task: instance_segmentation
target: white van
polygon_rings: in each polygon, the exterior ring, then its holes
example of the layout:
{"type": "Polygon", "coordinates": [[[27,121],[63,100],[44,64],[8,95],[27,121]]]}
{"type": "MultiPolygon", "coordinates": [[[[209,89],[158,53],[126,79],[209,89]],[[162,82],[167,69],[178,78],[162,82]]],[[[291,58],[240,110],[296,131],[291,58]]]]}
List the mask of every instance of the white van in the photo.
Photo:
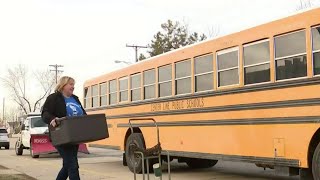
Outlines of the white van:
{"type": "MultiPolygon", "coordinates": [[[[40,115],[41,114],[28,114],[28,116],[22,121],[20,137],[18,139],[15,145],[15,149],[16,155],[22,155],[24,149],[28,149],[30,150],[30,154],[32,158],[39,158],[40,155],[45,154],[57,153],[56,149],[52,144],[49,139],[48,133],[49,133],[48,129],[48,125],[43,121],[40,115]]],[[[86,144],[82,143],[83,144],[79,144],[79,150],[77,151],[87,154],[89,154],[86,144]]]]}
{"type": "Polygon", "coordinates": [[[32,157],[36,158],[40,156],[38,155],[34,155],[32,151],[31,139],[31,135],[35,134],[44,134],[48,133],[48,125],[45,123],[43,121],[40,115],[34,115],[28,117],[24,120],[23,120],[21,128],[21,135],[18,139],[15,146],[16,154],[18,155],[22,155],[23,151],[23,149],[30,149],[30,153],[32,157]]]}
{"type": "Polygon", "coordinates": [[[8,133],[6,128],[1,128],[0,126],[0,148],[3,147],[5,147],[5,149],[9,149],[10,145],[9,139],[8,137],[8,133]]]}

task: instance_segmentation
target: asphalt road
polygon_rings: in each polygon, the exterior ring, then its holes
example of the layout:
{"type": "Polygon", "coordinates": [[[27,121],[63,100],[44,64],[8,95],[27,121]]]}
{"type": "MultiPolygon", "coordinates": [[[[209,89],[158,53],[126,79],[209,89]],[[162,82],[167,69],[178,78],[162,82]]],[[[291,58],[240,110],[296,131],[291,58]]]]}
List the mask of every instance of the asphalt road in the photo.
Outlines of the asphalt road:
{"type": "MultiPolygon", "coordinates": [[[[264,170],[255,166],[254,164],[246,163],[219,161],[216,166],[206,169],[190,169],[186,164],[173,161],[171,164],[171,172],[172,180],[252,180],[298,180],[299,176],[290,177],[276,176],[273,170],[268,169],[264,170]]],[[[37,159],[30,158],[29,150],[24,150],[23,156],[16,156],[14,149],[15,138],[11,138],[11,146],[9,150],[1,149],[0,152],[0,180],[10,176],[10,179],[33,179],[46,180],[55,179],[57,173],[61,167],[62,161],[58,154],[44,155],[37,159]]],[[[93,148],[89,147],[90,154],[85,154],[79,153],[79,157],[80,173],[81,179],[96,180],[110,179],[111,180],[126,180],[133,179],[133,173],[130,172],[127,167],[122,165],[122,152],[120,151],[97,148],[93,148]]],[[[167,173],[164,173],[163,180],[167,180],[167,173]]],[[[149,179],[156,179],[152,174],[149,179]]],[[[140,174],[137,179],[143,179],[140,174]]]]}

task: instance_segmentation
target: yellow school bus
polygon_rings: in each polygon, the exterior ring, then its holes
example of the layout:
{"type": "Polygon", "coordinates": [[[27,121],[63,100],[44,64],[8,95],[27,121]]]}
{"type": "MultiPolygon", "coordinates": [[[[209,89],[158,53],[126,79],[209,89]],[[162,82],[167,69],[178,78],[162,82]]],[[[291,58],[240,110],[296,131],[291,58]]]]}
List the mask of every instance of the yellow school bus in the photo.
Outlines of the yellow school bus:
{"type": "Polygon", "coordinates": [[[311,170],[315,179],[320,179],[320,84],[320,8],[316,8],[235,33],[202,42],[147,59],[124,68],[86,81],[84,85],[84,105],[89,114],[100,113],[106,114],[110,138],[95,142],[91,146],[98,146],[116,148],[124,151],[124,160],[132,171],[135,165],[137,170],[141,169],[141,161],[136,163],[127,144],[134,143],[139,147],[148,148],[156,144],[156,132],[152,124],[148,121],[140,121],[131,134],[128,122],[130,118],[154,118],[159,127],[161,147],[169,152],[171,157],[187,163],[190,167],[203,168],[214,166],[218,160],[242,161],[254,163],[261,167],[269,167],[295,174],[301,170],[311,170]]]}

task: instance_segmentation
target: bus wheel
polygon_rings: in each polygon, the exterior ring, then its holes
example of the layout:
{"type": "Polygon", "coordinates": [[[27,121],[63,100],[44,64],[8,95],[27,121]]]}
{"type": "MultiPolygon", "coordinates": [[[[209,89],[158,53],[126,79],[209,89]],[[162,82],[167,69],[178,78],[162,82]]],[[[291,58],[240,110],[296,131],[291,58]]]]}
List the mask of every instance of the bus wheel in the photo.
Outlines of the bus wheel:
{"type": "Polygon", "coordinates": [[[137,174],[142,172],[142,163],[141,158],[138,154],[134,153],[137,147],[140,148],[145,149],[145,144],[143,136],[141,133],[132,133],[128,138],[126,142],[125,155],[126,160],[128,167],[132,173],[133,171],[134,173],[134,167],[137,174]]]}
{"type": "Polygon", "coordinates": [[[219,160],[214,160],[202,159],[192,158],[188,158],[186,161],[187,165],[191,168],[209,168],[215,166],[218,161],[219,160]]]}
{"type": "Polygon", "coordinates": [[[316,180],[316,179],[320,179],[320,142],[317,146],[313,155],[312,164],[312,170],[313,178],[316,180]]]}

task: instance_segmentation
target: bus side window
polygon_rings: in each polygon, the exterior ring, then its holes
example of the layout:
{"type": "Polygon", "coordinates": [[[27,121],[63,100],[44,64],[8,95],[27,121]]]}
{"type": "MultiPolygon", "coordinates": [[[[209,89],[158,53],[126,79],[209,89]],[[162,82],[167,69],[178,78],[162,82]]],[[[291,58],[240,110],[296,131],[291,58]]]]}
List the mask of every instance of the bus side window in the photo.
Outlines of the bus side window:
{"type": "Polygon", "coordinates": [[[109,104],[112,105],[117,103],[117,83],[115,79],[110,81],[109,82],[109,104]]]}
{"type": "Polygon", "coordinates": [[[159,97],[164,97],[171,96],[172,94],[172,65],[170,64],[168,65],[164,65],[166,66],[159,67],[158,71],[159,75],[159,93],[159,97]]]}
{"type": "Polygon", "coordinates": [[[144,71],[143,78],[144,95],[144,99],[151,99],[156,97],[155,94],[156,87],[155,86],[156,77],[155,74],[155,69],[151,69],[151,70],[144,71]]]}

